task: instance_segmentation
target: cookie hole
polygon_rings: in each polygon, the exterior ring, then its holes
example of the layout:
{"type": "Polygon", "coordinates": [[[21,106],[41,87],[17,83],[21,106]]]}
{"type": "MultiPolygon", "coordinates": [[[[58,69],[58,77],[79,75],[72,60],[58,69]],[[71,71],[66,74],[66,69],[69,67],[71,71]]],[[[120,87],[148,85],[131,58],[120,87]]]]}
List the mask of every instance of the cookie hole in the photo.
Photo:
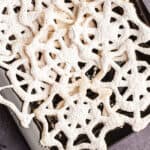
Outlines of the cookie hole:
{"type": "Polygon", "coordinates": [[[68,81],[69,84],[73,83],[72,82],[72,78],[70,77],[68,81]]]}
{"type": "Polygon", "coordinates": [[[78,102],[77,100],[76,100],[74,100],[74,104],[76,104],[77,106],[78,102]]]}
{"type": "Polygon", "coordinates": [[[89,138],[86,134],[81,134],[79,135],[78,135],[73,144],[75,147],[75,145],[79,145],[83,143],[91,143],[90,139],[89,138]]]}
{"type": "Polygon", "coordinates": [[[5,32],[5,30],[1,30],[1,33],[4,34],[5,32]]]}
{"type": "Polygon", "coordinates": [[[139,30],[139,28],[133,21],[129,20],[128,21],[129,27],[132,29],[139,30]]]}
{"type": "Polygon", "coordinates": [[[65,113],[64,118],[65,119],[69,118],[68,117],[65,113]]]}
{"type": "Polygon", "coordinates": [[[32,0],[31,3],[34,7],[35,5],[35,0],[32,0]]]}
{"type": "Polygon", "coordinates": [[[110,101],[109,102],[111,107],[113,107],[116,103],[116,96],[114,92],[113,92],[111,96],[110,97],[110,101]]]}
{"type": "Polygon", "coordinates": [[[117,6],[113,8],[112,11],[120,15],[123,15],[124,13],[124,11],[122,7],[118,6],[117,6]]]}
{"type": "Polygon", "coordinates": [[[117,52],[119,50],[117,49],[112,49],[111,52],[117,52]]]}
{"type": "Polygon", "coordinates": [[[103,129],[104,125],[103,123],[99,123],[93,127],[92,132],[96,138],[100,135],[101,130],[103,129]]]}
{"type": "Polygon", "coordinates": [[[98,49],[94,48],[93,47],[92,51],[94,54],[98,54],[99,53],[98,49]]]}
{"type": "Polygon", "coordinates": [[[146,48],[150,48],[150,40],[148,41],[147,41],[144,43],[137,44],[141,47],[146,48]]]}
{"type": "Polygon", "coordinates": [[[62,145],[64,149],[66,149],[67,143],[68,142],[68,138],[64,132],[62,131],[60,131],[55,137],[55,139],[59,141],[62,145]]]}
{"type": "Polygon", "coordinates": [[[133,101],[133,95],[130,95],[127,99],[127,101],[133,101]]]}
{"type": "Polygon", "coordinates": [[[141,95],[139,96],[140,100],[145,96],[143,95],[141,95]]]}
{"type": "Polygon", "coordinates": [[[26,85],[22,85],[21,87],[26,93],[29,86],[28,84],[24,84],[26,85]]]}
{"type": "Polygon", "coordinates": [[[103,10],[104,6],[104,2],[101,3],[101,7],[103,10]]]}
{"type": "Polygon", "coordinates": [[[59,150],[57,146],[53,146],[49,148],[51,149],[49,150],[59,150]]]}
{"type": "Polygon", "coordinates": [[[115,75],[115,71],[111,66],[111,68],[102,79],[101,81],[104,82],[109,82],[113,81],[113,79],[115,75]]]}
{"type": "Polygon", "coordinates": [[[135,52],[136,54],[136,59],[142,61],[146,61],[149,65],[150,63],[150,56],[140,52],[136,50],[135,52]]]}
{"type": "Polygon", "coordinates": [[[43,92],[45,89],[46,88],[40,87],[43,92]]]}
{"type": "Polygon", "coordinates": [[[141,117],[143,118],[150,114],[150,105],[143,111],[141,111],[141,117]]]}
{"type": "Polygon", "coordinates": [[[89,23],[89,27],[93,28],[97,28],[97,23],[95,19],[92,19],[89,23]]]}
{"type": "Polygon", "coordinates": [[[126,81],[126,78],[124,77],[122,77],[122,80],[126,81]]]}
{"type": "Polygon", "coordinates": [[[37,59],[40,60],[41,60],[42,56],[42,54],[43,53],[39,52],[37,54],[37,59]]]}
{"type": "Polygon", "coordinates": [[[78,65],[80,69],[81,69],[85,67],[86,63],[84,62],[80,62],[79,60],[78,65]]]}
{"type": "Polygon", "coordinates": [[[94,40],[95,36],[93,34],[89,34],[89,38],[90,40],[94,40]]]}
{"type": "Polygon", "coordinates": [[[131,69],[126,73],[131,74],[132,73],[131,69]]]}
{"type": "Polygon", "coordinates": [[[50,51],[49,55],[54,61],[56,58],[56,54],[55,53],[51,53],[50,51]]]}
{"type": "Polygon", "coordinates": [[[150,76],[148,76],[146,80],[150,80],[150,76]]]}
{"type": "Polygon", "coordinates": [[[42,25],[40,24],[38,24],[38,31],[40,31],[42,27],[42,25]]]}
{"type": "Polygon", "coordinates": [[[100,12],[99,8],[95,8],[96,13],[97,12],[100,12]]]}
{"type": "Polygon", "coordinates": [[[53,106],[53,107],[57,109],[61,109],[64,105],[64,101],[62,97],[58,94],[56,94],[52,100],[53,106]]]}
{"type": "Polygon", "coordinates": [[[115,61],[115,63],[121,67],[123,67],[126,63],[126,61],[115,61]]]}
{"type": "Polygon", "coordinates": [[[87,102],[83,102],[83,104],[87,105],[88,103],[87,102]]]}
{"type": "Polygon", "coordinates": [[[81,126],[82,125],[78,124],[77,123],[76,128],[81,128],[81,126]]]}
{"type": "Polygon", "coordinates": [[[75,78],[76,82],[77,81],[81,79],[81,78],[82,77],[78,76],[76,77],[75,78]]]}
{"type": "Polygon", "coordinates": [[[44,101],[40,101],[36,102],[31,102],[30,105],[31,109],[31,113],[33,113],[35,109],[37,109],[43,102],[44,101]]]}
{"type": "Polygon", "coordinates": [[[128,112],[124,110],[120,109],[118,109],[117,112],[123,115],[127,116],[131,118],[133,118],[134,114],[133,112],[128,112]]]}
{"type": "Polygon", "coordinates": [[[101,47],[104,45],[101,43],[97,44],[101,47]]]}
{"type": "Polygon", "coordinates": [[[15,8],[13,9],[15,13],[21,12],[20,11],[21,7],[19,6],[15,6],[17,7],[13,7],[15,8]]]}
{"type": "Polygon", "coordinates": [[[109,44],[113,44],[113,42],[111,41],[109,41],[109,44]]]}
{"type": "Polygon", "coordinates": [[[146,67],[144,66],[138,66],[138,71],[139,73],[143,73],[146,69],[146,67]]]}
{"type": "Polygon", "coordinates": [[[66,67],[66,63],[58,63],[57,65],[62,69],[64,69],[66,67]]]}
{"type": "Polygon", "coordinates": [[[68,124],[68,127],[71,127],[71,124],[68,124]]]}
{"type": "Polygon", "coordinates": [[[58,73],[55,80],[57,82],[59,82],[61,78],[61,77],[58,73]]]}
{"type": "Polygon", "coordinates": [[[89,124],[91,120],[90,119],[86,119],[85,121],[87,125],[89,124]]]}
{"type": "Polygon", "coordinates": [[[1,13],[4,15],[8,15],[8,8],[6,7],[5,6],[1,13]]]}
{"type": "Polygon", "coordinates": [[[9,40],[12,41],[12,40],[16,40],[16,39],[15,35],[11,35],[10,37],[9,35],[9,40]]]}
{"type": "Polygon", "coordinates": [[[147,91],[150,92],[150,87],[149,88],[148,86],[147,91]]]}
{"type": "Polygon", "coordinates": [[[33,95],[37,93],[36,89],[34,87],[31,92],[32,95],[33,93],[33,95]]]}
{"type": "Polygon", "coordinates": [[[74,11],[74,7],[69,7],[69,9],[73,12],[74,11]]]}
{"type": "Polygon", "coordinates": [[[101,114],[103,112],[104,106],[102,102],[97,106],[98,110],[100,110],[101,114]]]}
{"type": "Polygon", "coordinates": [[[88,113],[91,113],[91,109],[90,110],[89,108],[88,113]]]}
{"type": "Polygon", "coordinates": [[[65,3],[71,3],[71,0],[64,0],[65,3]]]}
{"type": "Polygon", "coordinates": [[[55,126],[58,121],[58,120],[57,116],[48,116],[46,115],[45,117],[47,121],[48,125],[48,132],[52,131],[55,127],[55,126]]]}
{"type": "Polygon", "coordinates": [[[89,13],[85,13],[83,17],[86,18],[90,16],[90,14],[89,13]]]}
{"type": "Polygon", "coordinates": [[[88,43],[84,40],[83,36],[80,36],[80,40],[83,45],[86,45],[88,43]]]}
{"type": "Polygon", "coordinates": [[[112,17],[110,19],[110,23],[115,22],[116,22],[116,18],[112,17]]]}
{"type": "Polygon", "coordinates": [[[137,40],[137,36],[133,35],[129,36],[129,38],[130,39],[134,42],[137,40]]]}
{"type": "Polygon", "coordinates": [[[24,79],[24,78],[17,74],[16,75],[16,79],[19,81],[23,81],[24,79]]]}
{"type": "Polygon", "coordinates": [[[24,65],[21,65],[16,68],[22,72],[26,73],[26,71],[24,65]]]}
{"type": "Polygon", "coordinates": [[[95,99],[99,96],[99,94],[95,92],[90,89],[87,89],[86,94],[86,96],[90,99],[94,100],[95,99]]]}
{"type": "Polygon", "coordinates": [[[128,88],[129,87],[118,87],[118,90],[121,95],[124,95],[128,88]]]}
{"type": "Polygon", "coordinates": [[[69,111],[70,109],[70,107],[67,107],[66,110],[69,111]]]}
{"type": "Polygon", "coordinates": [[[121,25],[120,24],[119,29],[124,29],[124,27],[125,26],[121,25]]]}
{"type": "Polygon", "coordinates": [[[8,43],[6,46],[6,49],[10,51],[12,51],[12,45],[8,43]]]}
{"type": "Polygon", "coordinates": [[[43,2],[41,4],[44,6],[42,7],[48,8],[48,5],[43,2]]]}
{"type": "Polygon", "coordinates": [[[117,37],[120,38],[121,36],[121,34],[118,34],[117,37]]]}
{"type": "Polygon", "coordinates": [[[98,74],[100,70],[97,66],[93,65],[89,70],[85,72],[85,75],[91,80],[98,74]]]}
{"type": "Polygon", "coordinates": [[[21,31],[21,34],[24,34],[25,32],[25,30],[21,31]]]}

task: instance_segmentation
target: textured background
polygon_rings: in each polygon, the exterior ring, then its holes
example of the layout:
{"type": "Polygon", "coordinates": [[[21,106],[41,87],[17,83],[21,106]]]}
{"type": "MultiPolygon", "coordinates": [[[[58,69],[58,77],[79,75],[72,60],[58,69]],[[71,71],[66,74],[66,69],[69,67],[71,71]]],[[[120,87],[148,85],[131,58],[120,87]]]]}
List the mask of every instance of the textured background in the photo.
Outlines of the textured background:
{"type": "MultiPolygon", "coordinates": [[[[30,149],[25,141],[23,137],[19,131],[14,121],[10,115],[8,111],[4,106],[0,105],[0,150],[30,150],[30,149]]],[[[123,138],[114,144],[109,147],[109,150],[150,150],[150,126],[148,126],[148,127],[139,133],[133,133],[129,135],[125,138],[123,138]]],[[[110,139],[114,139],[116,141],[120,135],[119,136],[118,132],[116,132],[112,134],[110,139]]],[[[150,11],[150,0],[143,0],[146,5],[146,6],[150,11]]],[[[125,134],[130,130],[127,128],[124,133],[125,134]]],[[[149,20],[150,22],[150,17],[149,20]]]]}

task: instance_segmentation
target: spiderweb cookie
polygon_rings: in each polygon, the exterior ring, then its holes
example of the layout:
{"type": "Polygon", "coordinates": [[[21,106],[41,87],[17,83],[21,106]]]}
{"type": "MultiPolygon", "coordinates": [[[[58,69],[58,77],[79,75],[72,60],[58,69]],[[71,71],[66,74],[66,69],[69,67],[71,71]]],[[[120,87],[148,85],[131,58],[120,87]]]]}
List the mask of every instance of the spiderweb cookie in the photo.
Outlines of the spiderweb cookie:
{"type": "Polygon", "coordinates": [[[106,135],[112,130],[118,127],[122,127],[126,123],[131,124],[133,131],[139,131],[146,127],[150,121],[150,113],[149,115],[150,104],[150,28],[141,22],[137,15],[133,4],[126,0],[67,0],[63,1],[55,0],[31,0],[27,1],[21,0],[6,0],[0,3],[0,66],[6,70],[6,74],[11,84],[0,88],[1,91],[11,87],[19,97],[22,102],[22,110],[18,108],[9,100],[0,95],[0,103],[5,105],[12,109],[24,127],[28,128],[34,117],[42,125],[42,129],[40,143],[44,146],[61,150],[106,150],[107,146],[105,140],[106,135]]]}

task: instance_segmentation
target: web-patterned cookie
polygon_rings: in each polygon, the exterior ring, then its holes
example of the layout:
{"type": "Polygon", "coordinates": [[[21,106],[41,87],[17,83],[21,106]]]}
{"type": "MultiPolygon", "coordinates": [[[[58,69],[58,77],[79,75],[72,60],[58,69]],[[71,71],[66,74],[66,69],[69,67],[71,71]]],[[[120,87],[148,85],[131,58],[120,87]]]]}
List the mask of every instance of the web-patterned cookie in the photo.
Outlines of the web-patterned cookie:
{"type": "Polygon", "coordinates": [[[107,149],[105,138],[110,131],[127,123],[131,125],[134,131],[139,131],[144,128],[149,124],[150,120],[149,110],[150,102],[149,98],[150,94],[150,51],[150,29],[138,19],[134,6],[127,0],[68,0],[64,1],[42,0],[37,1],[33,0],[27,2],[23,0],[21,2],[16,0],[13,5],[10,5],[10,1],[2,2],[0,21],[2,30],[1,31],[4,36],[0,36],[2,43],[0,50],[0,66],[6,69],[7,75],[12,85],[0,88],[3,90],[6,88],[13,88],[17,95],[21,98],[22,104],[22,109],[21,111],[11,102],[0,96],[0,102],[9,107],[15,112],[24,127],[28,126],[34,117],[42,126],[41,145],[50,147],[50,149],[69,150],[103,150],[107,149]],[[12,12],[13,8],[17,9],[17,13],[12,12]],[[11,17],[15,20],[11,22],[11,17]]]}

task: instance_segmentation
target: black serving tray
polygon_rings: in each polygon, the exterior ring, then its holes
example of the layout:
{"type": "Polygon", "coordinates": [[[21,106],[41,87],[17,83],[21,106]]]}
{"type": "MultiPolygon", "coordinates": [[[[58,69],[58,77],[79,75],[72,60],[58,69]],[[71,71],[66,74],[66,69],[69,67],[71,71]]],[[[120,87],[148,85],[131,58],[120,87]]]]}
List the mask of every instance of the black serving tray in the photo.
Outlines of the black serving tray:
{"type": "MultiPolygon", "coordinates": [[[[18,122],[16,118],[12,116],[11,112],[4,106],[0,105],[0,150],[45,150],[45,148],[42,148],[39,143],[39,135],[38,130],[35,124],[35,123],[32,122],[31,126],[31,130],[25,129],[17,126],[18,122]]],[[[150,150],[150,126],[138,133],[133,133],[131,128],[129,125],[125,125],[122,129],[120,128],[116,129],[108,134],[107,133],[106,140],[106,141],[109,147],[108,149],[111,150],[150,150]]],[[[138,14],[142,21],[148,25],[150,25],[150,0],[131,0],[135,5],[137,9],[138,14]]],[[[8,84],[8,81],[5,76],[5,72],[2,70],[0,70],[0,86],[2,86],[8,84]]],[[[3,95],[12,99],[18,98],[12,91],[8,91],[4,93],[3,94],[3,95]]]]}

